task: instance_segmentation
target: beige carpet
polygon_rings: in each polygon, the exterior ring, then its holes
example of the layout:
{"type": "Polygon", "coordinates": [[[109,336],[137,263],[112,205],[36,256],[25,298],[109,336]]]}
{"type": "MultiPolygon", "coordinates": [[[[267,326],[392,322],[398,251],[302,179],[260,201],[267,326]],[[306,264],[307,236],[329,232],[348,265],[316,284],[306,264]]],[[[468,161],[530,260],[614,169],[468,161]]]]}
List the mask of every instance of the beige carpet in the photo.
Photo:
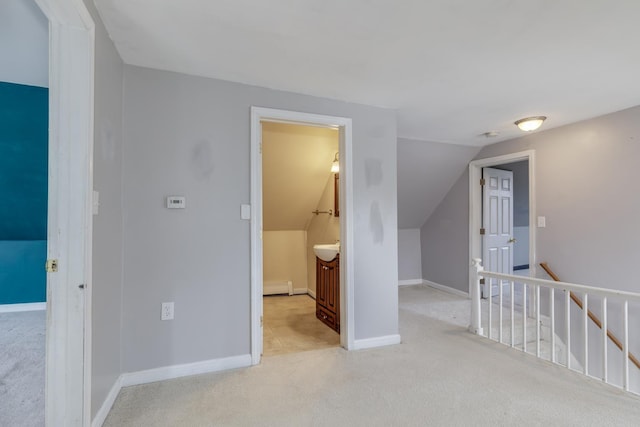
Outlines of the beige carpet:
{"type": "Polygon", "coordinates": [[[220,373],[196,376],[123,389],[106,421],[105,426],[407,426],[586,425],[636,426],[640,417],[640,399],[565,369],[470,334],[455,310],[447,311],[445,302],[462,305],[469,302],[422,286],[400,288],[400,328],[403,344],[384,348],[349,352],[337,348],[267,357],[260,366],[220,373]],[[436,304],[434,319],[416,308],[436,304]]]}

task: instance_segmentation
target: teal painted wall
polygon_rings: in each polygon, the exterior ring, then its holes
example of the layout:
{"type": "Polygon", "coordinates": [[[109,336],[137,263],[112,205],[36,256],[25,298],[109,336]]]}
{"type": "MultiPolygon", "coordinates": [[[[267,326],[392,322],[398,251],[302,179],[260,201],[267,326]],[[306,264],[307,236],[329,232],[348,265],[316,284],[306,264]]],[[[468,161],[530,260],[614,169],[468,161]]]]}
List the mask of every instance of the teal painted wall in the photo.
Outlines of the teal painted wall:
{"type": "Polygon", "coordinates": [[[48,89],[39,87],[0,82],[0,196],[2,200],[0,204],[0,304],[39,302],[45,301],[46,280],[44,270],[44,264],[46,256],[48,175],[48,89]]]}

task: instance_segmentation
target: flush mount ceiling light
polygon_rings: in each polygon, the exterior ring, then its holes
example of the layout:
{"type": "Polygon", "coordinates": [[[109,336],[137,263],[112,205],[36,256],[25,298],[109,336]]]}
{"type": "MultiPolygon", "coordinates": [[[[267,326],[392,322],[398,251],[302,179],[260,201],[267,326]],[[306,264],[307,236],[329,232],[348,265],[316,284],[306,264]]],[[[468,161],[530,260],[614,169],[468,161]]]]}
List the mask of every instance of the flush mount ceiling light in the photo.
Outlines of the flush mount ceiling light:
{"type": "Polygon", "coordinates": [[[520,129],[523,131],[528,132],[538,129],[546,118],[546,116],[536,116],[532,117],[529,117],[517,120],[513,123],[520,129]]]}
{"type": "Polygon", "coordinates": [[[331,172],[334,173],[338,173],[339,171],[339,167],[338,152],[336,152],[334,158],[334,160],[331,166],[331,172]]]}

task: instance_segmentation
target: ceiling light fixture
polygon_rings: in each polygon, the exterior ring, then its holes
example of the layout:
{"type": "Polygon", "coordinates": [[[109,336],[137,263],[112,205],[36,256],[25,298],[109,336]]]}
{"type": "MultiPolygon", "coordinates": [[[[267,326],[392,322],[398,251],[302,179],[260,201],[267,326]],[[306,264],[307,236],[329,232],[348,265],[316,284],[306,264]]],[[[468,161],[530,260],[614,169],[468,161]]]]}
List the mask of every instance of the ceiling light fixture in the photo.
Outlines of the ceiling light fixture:
{"type": "Polygon", "coordinates": [[[513,123],[521,130],[527,132],[533,131],[539,128],[546,119],[546,116],[535,116],[533,117],[529,117],[517,120],[513,123]]]}
{"type": "Polygon", "coordinates": [[[338,152],[336,152],[334,158],[334,160],[331,166],[331,172],[334,173],[338,173],[339,171],[339,167],[338,152]]]}

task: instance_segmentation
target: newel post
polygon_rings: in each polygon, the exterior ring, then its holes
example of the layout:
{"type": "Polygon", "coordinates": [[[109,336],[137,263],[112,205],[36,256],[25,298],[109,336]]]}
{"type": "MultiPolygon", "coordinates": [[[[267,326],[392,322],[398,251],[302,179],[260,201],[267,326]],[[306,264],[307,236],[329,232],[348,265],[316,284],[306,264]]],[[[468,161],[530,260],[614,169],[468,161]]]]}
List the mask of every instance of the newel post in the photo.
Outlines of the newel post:
{"type": "Polygon", "coordinates": [[[483,335],[483,330],[481,326],[481,301],[480,278],[479,272],[483,271],[483,267],[479,258],[473,258],[470,269],[470,273],[473,284],[471,290],[471,322],[469,327],[469,331],[478,335],[483,335]]]}

